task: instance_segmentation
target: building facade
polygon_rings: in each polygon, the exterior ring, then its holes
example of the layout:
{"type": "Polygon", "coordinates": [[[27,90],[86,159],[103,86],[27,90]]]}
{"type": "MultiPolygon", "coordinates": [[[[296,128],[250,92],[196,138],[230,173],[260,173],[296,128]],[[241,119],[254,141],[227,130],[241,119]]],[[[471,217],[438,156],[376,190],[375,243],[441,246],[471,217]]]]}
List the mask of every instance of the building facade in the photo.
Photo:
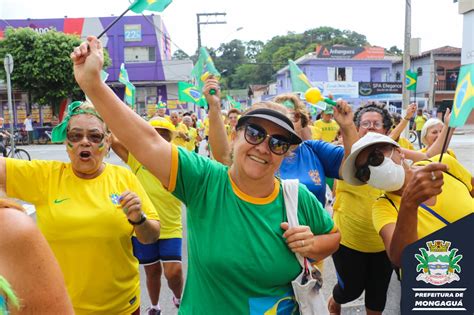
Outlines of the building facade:
{"type": "MultiPolygon", "coordinates": [[[[109,75],[106,82],[122,99],[124,94],[124,85],[118,82],[118,78],[121,64],[124,63],[129,75],[129,79],[137,87],[137,111],[141,114],[154,112],[157,101],[165,101],[170,109],[179,108],[186,106],[178,102],[177,81],[189,81],[193,64],[191,60],[171,60],[171,40],[161,16],[157,15],[138,16],[124,16],[109,30],[102,36],[101,40],[112,61],[111,66],[106,70],[109,75]]],[[[89,35],[99,35],[116,17],[109,17],[74,18],[44,19],[0,20],[0,40],[3,36],[3,32],[6,27],[29,27],[41,34],[53,30],[77,35],[84,39],[89,35]]],[[[17,114],[17,107],[20,107],[20,116],[23,117],[23,109],[28,112],[33,111],[34,105],[27,103],[28,99],[20,90],[15,93],[15,117],[18,124],[23,122],[17,114]]],[[[43,106],[39,110],[39,122],[48,124],[48,117],[42,114],[43,106]]],[[[6,106],[6,97],[0,96],[2,107],[6,106]]],[[[47,116],[51,116],[51,108],[46,107],[47,116]]]]}

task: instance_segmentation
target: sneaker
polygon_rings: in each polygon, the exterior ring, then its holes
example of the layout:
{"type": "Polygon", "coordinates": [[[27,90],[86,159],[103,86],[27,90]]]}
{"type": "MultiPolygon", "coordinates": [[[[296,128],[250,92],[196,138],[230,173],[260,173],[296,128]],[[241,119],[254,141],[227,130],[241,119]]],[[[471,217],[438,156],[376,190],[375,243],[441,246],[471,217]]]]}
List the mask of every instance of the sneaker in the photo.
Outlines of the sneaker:
{"type": "Polygon", "coordinates": [[[159,315],[161,314],[161,310],[152,308],[150,307],[149,306],[146,310],[146,314],[149,315],[159,315]]]}
{"type": "Polygon", "coordinates": [[[177,298],[173,296],[172,300],[174,305],[175,305],[175,307],[179,309],[181,301],[181,299],[177,299],[177,298]]]}

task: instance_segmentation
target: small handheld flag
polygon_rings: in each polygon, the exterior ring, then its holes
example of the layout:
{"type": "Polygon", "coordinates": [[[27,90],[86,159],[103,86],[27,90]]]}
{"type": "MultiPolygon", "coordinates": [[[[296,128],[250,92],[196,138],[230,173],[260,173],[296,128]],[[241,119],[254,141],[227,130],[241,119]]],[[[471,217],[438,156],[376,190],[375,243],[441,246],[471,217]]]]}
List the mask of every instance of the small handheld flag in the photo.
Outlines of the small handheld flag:
{"type": "Polygon", "coordinates": [[[178,98],[180,101],[187,102],[191,102],[203,108],[207,106],[207,103],[204,97],[200,91],[197,87],[189,83],[183,82],[178,82],[178,98]]]}
{"type": "Polygon", "coordinates": [[[410,71],[412,70],[407,70],[406,73],[406,79],[405,77],[406,83],[406,89],[409,90],[416,90],[417,80],[417,76],[419,75],[415,72],[410,71]]]}
{"type": "MultiPolygon", "coordinates": [[[[220,78],[220,74],[215,67],[212,58],[204,47],[201,46],[198,60],[197,60],[196,64],[192,70],[191,75],[200,91],[202,91],[205,81],[211,74],[218,79],[220,78]]],[[[217,92],[212,90],[211,89],[210,94],[213,95],[217,92]]]]}
{"type": "Polygon", "coordinates": [[[230,104],[231,104],[232,108],[234,108],[240,110],[241,110],[241,103],[234,100],[234,98],[229,95],[226,96],[228,97],[226,97],[230,104]]]}

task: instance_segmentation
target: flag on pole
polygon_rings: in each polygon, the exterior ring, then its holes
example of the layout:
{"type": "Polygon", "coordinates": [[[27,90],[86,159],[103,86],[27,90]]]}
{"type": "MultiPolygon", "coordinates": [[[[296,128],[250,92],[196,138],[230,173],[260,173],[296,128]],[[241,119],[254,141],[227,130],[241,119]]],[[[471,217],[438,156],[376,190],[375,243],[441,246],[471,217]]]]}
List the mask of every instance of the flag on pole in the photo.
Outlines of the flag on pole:
{"type": "Polygon", "coordinates": [[[194,80],[197,87],[201,93],[206,79],[212,74],[216,79],[220,78],[220,74],[215,67],[212,59],[207,51],[203,46],[200,49],[199,57],[193,69],[192,68],[191,76],[194,80]]]}
{"type": "Polygon", "coordinates": [[[305,93],[308,89],[312,87],[311,83],[310,82],[306,76],[297,65],[294,61],[290,59],[288,62],[289,62],[290,77],[291,78],[292,90],[294,92],[298,92],[305,93]]]}
{"type": "Polygon", "coordinates": [[[192,84],[184,82],[178,82],[178,98],[180,101],[187,102],[191,102],[201,107],[206,107],[207,103],[204,97],[198,88],[192,84]]]}
{"type": "Polygon", "coordinates": [[[231,105],[231,107],[236,109],[241,110],[241,103],[234,100],[234,98],[229,95],[227,95],[227,99],[231,105]]]}
{"type": "Polygon", "coordinates": [[[406,79],[405,77],[406,83],[406,89],[409,90],[416,90],[417,80],[417,76],[419,75],[415,72],[410,71],[412,70],[407,70],[406,73],[406,79]]]}
{"type": "Polygon", "coordinates": [[[135,107],[135,99],[136,89],[134,85],[129,81],[129,78],[127,70],[126,70],[124,65],[122,62],[120,69],[119,78],[119,82],[123,83],[125,85],[125,89],[124,102],[130,106],[133,110],[135,107]]]}
{"type": "Polygon", "coordinates": [[[458,127],[464,125],[471,112],[474,108],[474,63],[462,66],[458,77],[458,81],[455,93],[449,126],[452,127],[458,127]]]}
{"type": "Polygon", "coordinates": [[[129,10],[130,10],[136,13],[141,13],[145,10],[159,12],[163,12],[166,8],[172,1],[173,0],[136,0],[129,6],[129,10]]]}

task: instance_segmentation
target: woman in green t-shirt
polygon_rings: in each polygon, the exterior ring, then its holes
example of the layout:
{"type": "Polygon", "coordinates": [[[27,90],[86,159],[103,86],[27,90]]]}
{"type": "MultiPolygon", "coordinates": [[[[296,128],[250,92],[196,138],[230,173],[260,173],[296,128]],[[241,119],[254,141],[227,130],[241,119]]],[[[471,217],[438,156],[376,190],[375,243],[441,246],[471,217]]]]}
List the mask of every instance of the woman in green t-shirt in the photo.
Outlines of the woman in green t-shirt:
{"type": "MultiPolygon", "coordinates": [[[[94,104],[115,135],[139,161],[187,206],[189,269],[179,314],[221,314],[225,312],[236,314],[262,314],[273,308],[278,308],[278,314],[290,314],[295,308],[291,282],[301,270],[294,253],[317,260],[327,257],[337,249],[340,237],[332,220],[316,199],[307,189],[300,185],[298,193],[298,217],[300,226],[289,229],[280,181],[274,175],[292,145],[302,143],[287,115],[273,109],[262,108],[250,112],[240,118],[234,143],[233,165],[228,167],[168,143],[154,129],[123,103],[109,87],[100,80],[99,74],[103,64],[103,49],[96,37],[88,37],[87,41],[75,49],[71,56],[73,61],[76,80],[94,104]]],[[[212,79],[206,82],[204,94],[208,103],[220,103],[218,82],[212,79]],[[210,89],[217,90],[217,95],[210,95],[210,89]]]]}

